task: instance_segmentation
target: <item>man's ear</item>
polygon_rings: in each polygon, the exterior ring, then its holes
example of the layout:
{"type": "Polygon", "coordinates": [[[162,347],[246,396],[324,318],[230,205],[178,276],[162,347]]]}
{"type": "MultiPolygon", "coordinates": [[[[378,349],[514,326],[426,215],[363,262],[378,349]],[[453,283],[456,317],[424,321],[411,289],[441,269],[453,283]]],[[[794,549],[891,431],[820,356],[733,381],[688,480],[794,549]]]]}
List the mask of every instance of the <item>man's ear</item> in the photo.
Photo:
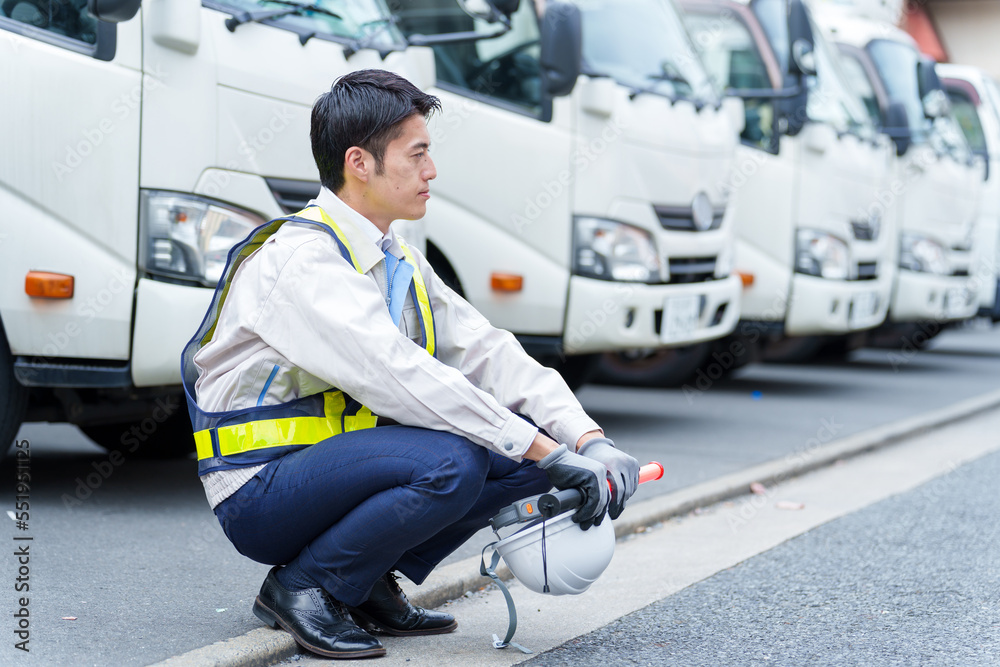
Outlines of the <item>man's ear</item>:
{"type": "Polygon", "coordinates": [[[346,177],[350,175],[362,182],[367,183],[370,175],[370,167],[371,155],[363,149],[357,146],[353,146],[346,150],[345,157],[344,168],[346,177]]]}

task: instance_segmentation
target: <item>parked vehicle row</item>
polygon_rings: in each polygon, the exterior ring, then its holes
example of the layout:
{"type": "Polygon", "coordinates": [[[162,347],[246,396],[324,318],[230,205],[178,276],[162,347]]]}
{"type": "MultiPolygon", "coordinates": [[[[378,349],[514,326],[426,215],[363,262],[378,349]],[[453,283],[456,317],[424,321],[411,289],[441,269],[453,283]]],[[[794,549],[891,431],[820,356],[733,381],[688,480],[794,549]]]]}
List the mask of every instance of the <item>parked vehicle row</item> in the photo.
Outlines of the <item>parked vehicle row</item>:
{"type": "Polygon", "coordinates": [[[204,312],[230,247],[263,221],[300,209],[319,189],[308,142],[309,111],[316,95],[344,72],[375,66],[398,72],[441,98],[444,110],[429,123],[439,173],[424,221],[395,227],[425,253],[440,275],[498,325],[514,332],[529,351],[579,385],[593,376],[618,383],[679,384],[722,357],[726,372],[758,358],[802,358],[826,347],[927,339],[947,324],[982,313],[999,319],[1000,193],[998,91],[993,81],[973,69],[939,66],[921,58],[911,39],[880,17],[802,0],[400,0],[390,3],[184,0],[140,6],[139,0],[90,0],[91,9],[40,10],[34,0],[19,0],[0,7],[0,62],[0,87],[21,103],[0,106],[0,143],[8,147],[0,170],[0,334],[0,439],[9,442],[23,419],[72,422],[109,449],[120,449],[140,439],[142,453],[167,455],[188,449],[190,431],[178,393],[180,349],[204,312]]]}

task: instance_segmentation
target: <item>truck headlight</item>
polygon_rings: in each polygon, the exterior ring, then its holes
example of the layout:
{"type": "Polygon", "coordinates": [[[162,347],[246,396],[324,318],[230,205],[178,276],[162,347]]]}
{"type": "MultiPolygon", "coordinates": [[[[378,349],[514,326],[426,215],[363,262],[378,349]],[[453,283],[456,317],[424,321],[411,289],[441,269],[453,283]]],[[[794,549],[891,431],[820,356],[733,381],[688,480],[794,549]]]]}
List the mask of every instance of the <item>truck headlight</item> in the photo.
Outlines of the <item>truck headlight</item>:
{"type": "Polygon", "coordinates": [[[647,231],[620,222],[594,217],[575,217],[574,224],[573,272],[578,275],[607,280],[634,282],[660,282],[660,263],[652,237],[647,231]]]}
{"type": "Polygon", "coordinates": [[[231,247],[246,237],[251,230],[267,222],[258,215],[217,201],[193,195],[150,190],[141,192],[140,209],[140,241],[139,264],[141,269],[151,274],[195,281],[214,288],[221,276],[231,247]]]}
{"type": "Polygon", "coordinates": [[[899,267],[914,271],[945,275],[949,274],[949,265],[946,251],[943,245],[927,237],[903,232],[901,239],[899,267]]]}
{"type": "Polygon", "coordinates": [[[796,243],[795,271],[801,273],[829,279],[844,280],[849,277],[850,267],[849,250],[846,242],[828,233],[818,230],[801,228],[797,230],[796,243]]]}

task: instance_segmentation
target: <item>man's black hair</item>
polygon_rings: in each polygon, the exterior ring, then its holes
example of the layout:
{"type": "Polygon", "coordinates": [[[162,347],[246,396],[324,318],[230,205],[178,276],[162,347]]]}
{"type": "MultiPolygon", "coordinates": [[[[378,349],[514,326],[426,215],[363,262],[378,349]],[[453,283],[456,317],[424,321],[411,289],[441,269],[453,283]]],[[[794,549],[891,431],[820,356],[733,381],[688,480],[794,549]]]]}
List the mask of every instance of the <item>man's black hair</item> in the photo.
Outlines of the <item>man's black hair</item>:
{"type": "Polygon", "coordinates": [[[312,109],[310,134],[314,158],[318,168],[322,185],[336,193],[345,185],[344,171],[346,151],[353,145],[365,149],[375,157],[377,174],[383,174],[386,145],[401,135],[401,123],[410,117],[419,114],[427,118],[433,110],[441,108],[439,99],[423,92],[405,78],[384,70],[366,69],[345,75],[336,80],[329,91],[318,98],[312,109]]]}

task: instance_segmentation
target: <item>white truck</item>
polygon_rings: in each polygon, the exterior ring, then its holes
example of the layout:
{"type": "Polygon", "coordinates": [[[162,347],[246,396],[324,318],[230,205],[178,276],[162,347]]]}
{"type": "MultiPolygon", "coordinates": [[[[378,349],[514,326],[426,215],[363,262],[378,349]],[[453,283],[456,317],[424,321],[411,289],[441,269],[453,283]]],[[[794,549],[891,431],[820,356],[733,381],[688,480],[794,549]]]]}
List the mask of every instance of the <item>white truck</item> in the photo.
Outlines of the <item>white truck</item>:
{"type": "Polygon", "coordinates": [[[442,98],[444,113],[430,123],[439,175],[425,218],[429,259],[438,272],[496,324],[514,332],[530,352],[561,369],[572,384],[584,380],[598,353],[636,349],[639,362],[619,356],[619,370],[628,377],[659,372],[663,358],[649,350],[691,345],[723,336],[734,328],[739,312],[740,280],[732,272],[734,212],[725,191],[743,114],[738,100],[720,100],[691,46],[676,9],[668,0],[607,0],[483,3],[448,0],[406,0],[393,10],[412,43],[424,44],[423,35],[436,34],[437,86],[432,92],[442,98]]]}
{"type": "Polygon", "coordinates": [[[732,187],[736,208],[737,251],[735,268],[745,278],[741,322],[734,335],[719,343],[704,372],[712,380],[760,356],[790,360],[814,355],[824,343],[844,343],[850,335],[878,326],[886,317],[896,265],[889,259],[898,240],[892,220],[876,205],[878,192],[886,186],[893,160],[891,142],[879,135],[857,97],[848,88],[833,51],[813,25],[806,7],[798,0],[681,0],[688,26],[708,68],[719,84],[745,101],[746,122],[732,187]]]}
{"type": "Polygon", "coordinates": [[[882,191],[881,198],[895,204],[900,235],[898,253],[899,272],[893,292],[888,322],[870,337],[873,342],[892,347],[920,348],[947,325],[974,316],[978,309],[978,297],[971,283],[977,209],[983,178],[983,164],[974,158],[949,111],[947,99],[934,72],[933,63],[921,57],[911,37],[890,23],[866,17],[863,6],[816,2],[816,18],[839,47],[852,82],[870,110],[880,118],[882,130],[894,139],[899,157],[889,190],[882,191]]]}
{"type": "MultiPolygon", "coordinates": [[[[0,283],[0,434],[4,449],[24,419],[75,423],[104,447],[150,456],[182,454],[194,449],[180,388],[179,353],[203,316],[230,247],[266,219],[297,210],[320,189],[308,138],[311,103],[342,73],[366,67],[390,68],[426,88],[434,81],[433,53],[427,48],[409,48],[382,2],[328,1],[316,6],[284,0],[147,0],[140,9],[139,0],[90,0],[90,13],[82,0],[49,3],[38,0],[5,0],[0,6],[0,146],[0,283]]],[[[416,224],[403,233],[418,244],[421,228],[416,224]]]]}
{"type": "Polygon", "coordinates": [[[949,97],[953,114],[963,131],[972,151],[983,159],[986,169],[973,245],[975,257],[972,281],[978,295],[978,314],[995,322],[1000,321],[1000,210],[1000,88],[994,79],[978,68],[952,64],[939,64],[936,68],[949,97]]]}

